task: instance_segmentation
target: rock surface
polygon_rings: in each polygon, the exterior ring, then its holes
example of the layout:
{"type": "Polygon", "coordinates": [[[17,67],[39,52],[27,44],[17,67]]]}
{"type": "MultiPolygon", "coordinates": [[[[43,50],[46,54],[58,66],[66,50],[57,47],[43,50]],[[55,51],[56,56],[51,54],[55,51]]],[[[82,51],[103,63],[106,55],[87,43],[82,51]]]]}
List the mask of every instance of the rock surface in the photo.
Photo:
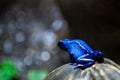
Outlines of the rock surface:
{"type": "Polygon", "coordinates": [[[75,69],[75,66],[68,64],[66,64],[54,70],[50,73],[46,79],[47,80],[119,80],[120,78],[120,66],[108,59],[105,59],[104,63],[98,64],[100,63],[96,63],[92,66],[83,70],[79,69],[75,69]]]}

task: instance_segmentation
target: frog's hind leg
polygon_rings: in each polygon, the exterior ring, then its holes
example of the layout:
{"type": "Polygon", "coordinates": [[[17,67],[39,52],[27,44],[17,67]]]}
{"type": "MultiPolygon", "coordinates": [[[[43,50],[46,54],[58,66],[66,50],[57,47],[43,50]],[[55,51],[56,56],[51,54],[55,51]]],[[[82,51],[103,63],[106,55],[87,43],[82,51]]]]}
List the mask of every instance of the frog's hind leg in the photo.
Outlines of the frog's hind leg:
{"type": "Polygon", "coordinates": [[[81,58],[79,59],[78,59],[77,63],[79,63],[75,66],[78,66],[75,68],[79,68],[84,69],[93,65],[95,62],[94,60],[85,58],[81,58]]]}
{"type": "Polygon", "coordinates": [[[87,64],[77,64],[75,68],[76,70],[76,68],[85,69],[93,65],[94,63],[91,62],[87,64]]]}

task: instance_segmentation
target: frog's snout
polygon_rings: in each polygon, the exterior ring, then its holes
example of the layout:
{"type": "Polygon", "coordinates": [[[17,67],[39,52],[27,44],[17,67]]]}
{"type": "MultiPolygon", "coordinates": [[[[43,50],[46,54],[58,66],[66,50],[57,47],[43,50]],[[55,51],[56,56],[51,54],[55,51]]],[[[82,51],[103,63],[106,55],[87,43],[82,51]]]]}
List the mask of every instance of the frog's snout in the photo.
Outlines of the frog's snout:
{"type": "Polygon", "coordinates": [[[60,48],[63,43],[63,41],[61,40],[59,40],[57,45],[58,45],[60,48]]]}
{"type": "Polygon", "coordinates": [[[57,45],[62,49],[66,51],[69,50],[67,48],[69,40],[70,39],[65,39],[63,40],[59,40],[57,45]]]}

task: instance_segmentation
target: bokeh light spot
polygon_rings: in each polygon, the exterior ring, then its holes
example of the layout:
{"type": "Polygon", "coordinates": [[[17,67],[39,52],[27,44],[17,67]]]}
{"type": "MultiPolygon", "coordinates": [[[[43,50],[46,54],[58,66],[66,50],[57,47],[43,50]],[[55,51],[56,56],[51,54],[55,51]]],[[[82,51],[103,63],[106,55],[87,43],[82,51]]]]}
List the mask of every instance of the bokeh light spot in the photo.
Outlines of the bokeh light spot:
{"type": "Polygon", "coordinates": [[[5,41],[3,45],[4,52],[7,53],[11,52],[13,48],[13,46],[12,42],[9,41],[5,41]]]}
{"type": "Polygon", "coordinates": [[[23,42],[25,39],[25,35],[21,32],[20,32],[16,34],[15,39],[17,42],[23,42]]]}
{"type": "Polygon", "coordinates": [[[49,60],[51,56],[49,52],[45,51],[44,50],[41,54],[41,59],[44,61],[48,61],[49,60]]]}

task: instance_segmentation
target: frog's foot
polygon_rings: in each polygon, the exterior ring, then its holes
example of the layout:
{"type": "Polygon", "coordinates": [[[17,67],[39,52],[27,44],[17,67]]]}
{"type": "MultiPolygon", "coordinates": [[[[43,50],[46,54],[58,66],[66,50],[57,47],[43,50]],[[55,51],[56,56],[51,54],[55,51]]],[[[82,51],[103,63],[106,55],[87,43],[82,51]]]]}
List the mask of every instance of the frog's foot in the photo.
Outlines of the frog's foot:
{"type": "Polygon", "coordinates": [[[77,66],[79,64],[75,63],[70,63],[70,65],[77,66]]]}
{"type": "Polygon", "coordinates": [[[77,58],[77,60],[76,60],[78,64],[77,63],[76,68],[84,69],[89,67],[93,65],[95,62],[93,59],[83,58],[77,58]]]}
{"type": "Polygon", "coordinates": [[[87,67],[82,64],[77,64],[75,68],[73,69],[85,69],[87,67]]]}
{"type": "Polygon", "coordinates": [[[93,65],[94,63],[95,62],[90,62],[86,64],[79,64],[75,65],[75,67],[76,65],[75,70],[76,68],[85,69],[93,65]]]}
{"type": "Polygon", "coordinates": [[[84,69],[88,67],[89,66],[84,66],[87,64],[81,64],[75,63],[71,63],[69,64],[75,66],[74,70],[75,69],[80,69],[78,68],[83,69],[84,69]]]}

